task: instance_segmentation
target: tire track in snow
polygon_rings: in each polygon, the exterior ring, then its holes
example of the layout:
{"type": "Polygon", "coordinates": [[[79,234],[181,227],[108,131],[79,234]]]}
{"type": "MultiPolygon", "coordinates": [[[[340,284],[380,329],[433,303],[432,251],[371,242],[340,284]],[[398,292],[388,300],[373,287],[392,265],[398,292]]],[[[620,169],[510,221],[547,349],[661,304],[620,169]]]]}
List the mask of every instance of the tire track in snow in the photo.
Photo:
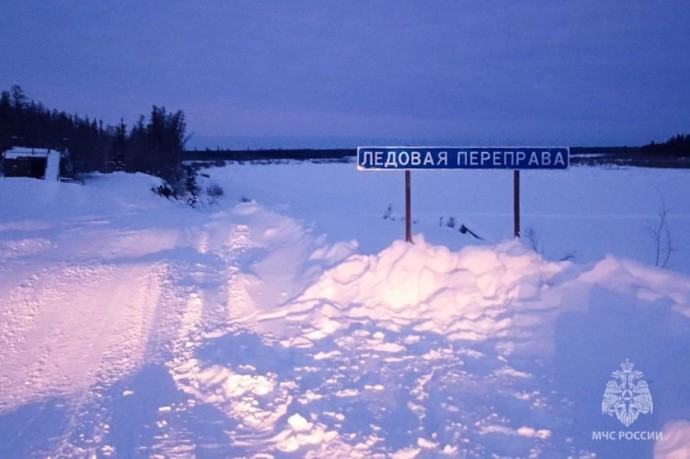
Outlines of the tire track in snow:
{"type": "MultiPolygon", "coordinates": [[[[6,321],[2,324],[4,332],[11,326],[13,334],[2,334],[13,343],[2,350],[3,372],[1,382],[3,397],[2,411],[33,403],[56,403],[64,413],[57,428],[61,433],[54,439],[44,439],[45,457],[79,456],[108,447],[99,444],[109,428],[101,399],[106,388],[141,363],[152,316],[158,300],[159,280],[166,270],[165,264],[139,265],[118,265],[94,263],[70,264],[64,263],[55,267],[42,269],[9,295],[11,300],[25,317],[18,324],[6,321]]],[[[26,420],[27,425],[41,423],[40,418],[26,420]]]]}
{"type": "Polygon", "coordinates": [[[225,333],[230,326],[231,308],[236,298],[232,291],[235,276],[238,272],[237,258],[249,244],[247,227],[240,225],[232,227],[226,239],[228,225],[224,222],[217,222],[192,235],[196,255],[191,259],[178,261],[178,276],[174,281],[179,304],[183,305],[177,316],[176,330],[169,343],[170,356],[165,365],[178,389],[190,397],[186,403],[173,406],[161,406],[156,424],[159,430],[150,449],[154,457],[189,457],[197,447],[193,441],[190,424],[209,421],[191,418],[198,399],[199,376],[203,371],[201,362],[195,356],[205,339],[225,333]]]}
{"type": "MultiPolygon", "coordinates": [[[[99,285],[110,284],[106,308],[91,308],[85,322],[91,323],[94,318],[101,321],[99,326],[93,328],[84,344],[92,349],[94,360],[87,370],[88,385],[69,401],[70,406],[64,433],[56,452],[56,457],[72,457],[88,455],[112,455],[116,449],[103,442],[110,430],[110,414],[106,405],[105,393],[114,382],[129,373],[143,362],[146,342],[154,311],[159,303],[161,279],[165,277],[168,267],[163,263],[155,263],[149,266],[129,266],[119,269],[113,269],[108,277],[100,280],[99,285]]],[[[78,330],[83,330],[78,325],[84,319],[82,311],[72,311],[73,316],[68,318],[68,323],[76,324],[78,330]]]]}

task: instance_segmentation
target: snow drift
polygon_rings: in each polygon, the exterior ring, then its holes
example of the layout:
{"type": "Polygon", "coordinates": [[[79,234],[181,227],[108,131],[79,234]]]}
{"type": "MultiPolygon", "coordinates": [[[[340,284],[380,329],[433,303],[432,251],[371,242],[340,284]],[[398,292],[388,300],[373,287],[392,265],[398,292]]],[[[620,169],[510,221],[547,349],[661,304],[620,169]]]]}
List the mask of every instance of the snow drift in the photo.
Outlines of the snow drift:
{"type": "Polygon", "coordinates": [[[519,242],[511,241],[495,246],[467,247],[455,253],[445,247],[430,245],[418,234],[413,245],[398,241],[377,255],[353,255],[326,273],[288,306],[262,315],[260,321],[284,317],[288,323],[300,324],[302,337],[310,340],[323,338],[354,321],[372,321],[392,331],[399,331],[401,327],[410,327],[417,332],[433,332],[453,340],[478,340],[507,337],[518,328],[525,332],[530,328],[523,315],[537,311],[545,313],[557,306],[557,299],[553,294],[553,279],[571,265],[567,262],[548,262],[519,242]]]}

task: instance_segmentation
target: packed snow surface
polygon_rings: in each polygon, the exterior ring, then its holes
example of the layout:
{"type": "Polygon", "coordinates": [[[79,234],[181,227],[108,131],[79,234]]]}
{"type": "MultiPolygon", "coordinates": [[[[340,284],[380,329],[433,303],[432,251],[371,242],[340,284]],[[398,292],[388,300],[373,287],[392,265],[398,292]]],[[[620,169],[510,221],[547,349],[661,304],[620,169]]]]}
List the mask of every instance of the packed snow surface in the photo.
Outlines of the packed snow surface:
{"type": "Polygon", "coordinates": [[[83,185],[10,178],[0,179],[0,457],[327,457],[331,458],[540,457],[637,457],[684,458],[690,455],[690,397],[686,388],[690,375],[690,209],[686,171],[575,168],[565,172],[523,174],[523,223],[531,237],[513,241],[509,174],[413,174],[415,244],[401,242],[401,175],[356,172],[353,164],[236,165],[202,170],[201,187],[220,184],[224,195],[204,196],[195,209],[151,193],[159,179],[139,174],[93,175],[83,185]],[[653,397],[653,410],[642,414],[628,427],[601,409],[605,389],[627,361],[639,370],[653,397]],[[665,235],[670,235],[672,250],[665,270],[655,265],[657,248],[664,252],[665,235]],[[666,209],[661,245],[652,237],[666,209]],[[481,241],[457,230],[462,223],[482,237],[481,241]]]}

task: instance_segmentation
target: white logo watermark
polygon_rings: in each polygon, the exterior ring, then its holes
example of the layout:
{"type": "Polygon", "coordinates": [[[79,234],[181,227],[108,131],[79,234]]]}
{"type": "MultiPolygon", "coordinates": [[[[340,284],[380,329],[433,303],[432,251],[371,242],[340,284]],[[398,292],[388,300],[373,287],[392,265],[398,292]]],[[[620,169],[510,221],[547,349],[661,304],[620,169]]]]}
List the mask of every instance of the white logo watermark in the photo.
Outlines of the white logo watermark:
{"type": "Polygon", "coordinates": [[[616,379],[608,382],[603,396],[602,405],[602,413],[611,416],[615,415],[621,423],[628,427],[635,422],[640,414],[647,414],[652,412],[653,408],[652,396],[646,381],[642,380],[643,374],[641,371],[633,370],[634,366],[627,358],[621,365],[622,371],[616,370],[610,375],[616,379]]]}
{"type": "MultiPolygon", "coordinates": [[[[626,427],[632,425],[638,418],[640,414],[653,413],[653,402],[651,393],[647,382],[642,379],[644,373],[634,369],[634,364],[627,360],[620,365],[622,370],[614,370],[611,375],[614,379],[607,383],[603,396],[601,408],[603,414],[616,417],[626,427]]],[[[622,440],[655,441],[663,438],[663,433],[654,431],[602,431],[592,432],[592,440],[606,440],[611,441],[622,440]]]]}

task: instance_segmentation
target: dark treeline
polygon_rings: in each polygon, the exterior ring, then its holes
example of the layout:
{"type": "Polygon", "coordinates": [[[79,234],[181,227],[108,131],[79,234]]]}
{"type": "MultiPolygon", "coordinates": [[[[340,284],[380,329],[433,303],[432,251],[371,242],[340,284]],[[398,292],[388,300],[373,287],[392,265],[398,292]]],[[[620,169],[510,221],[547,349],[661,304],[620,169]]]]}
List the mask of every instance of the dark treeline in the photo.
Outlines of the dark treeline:
{"type": "Polygon", "coordinates": [[[644,146],[626,147],[571,147],[570,151],[572,155],[571,164],[632,166],[670,168],[690,168],[690,135],[677,135],[662,143],[652,142],[644,146]]]}
{"type": "Polygon", "coordinates": [[[681,135],[679,134],[660,144],[657,144],[653,142],[642,147],[642,151],[651,153],[662,154],[667,156],[682,157],[690,157],[690,135],[681,135]]]}
{"type": "Polygon", "coordinates": [[[571,147],[570,150],[572,154],[587,154],[600,153],[614,155],[637,155],[644,154],[648,156],[652,156],[672,158],[690,158],[690,135],[681,135],[679,134],[661,143],[652,142],[643,146],[623,147],[614,146],[604,147],[571,147]]]}
{"type": "Polygon", "coordinates": [[[226,161],[254,161],[277,160],[312,160],[316,161],[323,160],[345,160],[356,155],[356,149],[267,149],[253,150],[205,149],[201,150],[186,151],[184,154],[184,160],[213,161],[217,160],[226,161]]]}
{"type": "Polygon", "coordinates": [[[148,120],[143,116],[130,128],[121,120],[116,126],[106,125],[102,121],[47,108],[40,102],[35,102],[25,95],[21,87],[16,85],[0,94],[0,153],[14,146],[55,149],[69,152],[75,174],[97,171],[104,172],[120,171],[143,172],[158,176],[174,184],[182,178],[180,166],[184,149],[186,124],[183,112],[168,113],[164,107],[154,106],[148,120]]]}

